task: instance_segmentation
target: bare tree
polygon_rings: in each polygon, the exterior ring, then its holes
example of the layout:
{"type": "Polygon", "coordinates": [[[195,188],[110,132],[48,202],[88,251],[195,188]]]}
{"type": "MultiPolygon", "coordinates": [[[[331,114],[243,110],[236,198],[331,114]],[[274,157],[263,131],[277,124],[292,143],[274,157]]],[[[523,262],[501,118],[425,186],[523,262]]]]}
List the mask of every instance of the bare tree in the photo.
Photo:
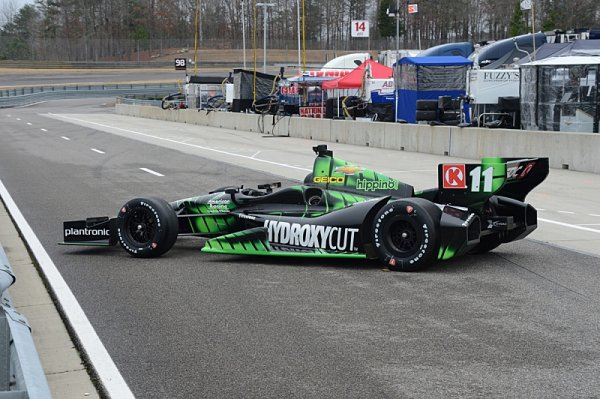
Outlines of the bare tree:
{"type": "MultiPolygon", "coordinates": [[[[143,56],[162,54],[165,48],[193,46],[196,30],[200,48],[241,48],[242,25],[246,26],[247,46],[259,46],[263,36],[262,11],[257,9],[256,2],[269,1],[275,5],[269,9],[268,37],[270,48],[295,49],[298,35],[297,6],[302,5],[302,30],[306,48],[328,50],[335,56],[338,52],[352,50],[366,50],[366,40],[350,38],[350,25],[352,20],[369,20],[371,24],[370,48],[384,50],[393,45],[390,30],[395,31],[395,20],[385,14],[382,5],[395,5],[396,0],[244,0],[245,13],[242,13],[242,0],[36,0],[34,8],[38,14],[36,25],[29,30],[25,54],[37,59],[75,60],[136,60],[143,56]],[[381,27],[386,27],[384,35],[380,35],[381,27]]],[[[418,5],[418,14],[408,14],[406,0],[400,2],[400,27],[404,48],[425,48],[446,42],[496,40],[508,37],[512,20],[513,24],[519,0],[410,0],[418,5]]],[[[600,18],[600,2],[596,0],[580,0],[575,3],[553,0],[534,0],[536,21],[531,21],[531,11],[523,12],[529,29],[535,24],[535,30],[566,29],[581,27],[598,27],[600,18]]],[[[18,12],[15,0],[3,0],[0,9],[0,51],[10,43],[17,43],[19,38],[13,23],[18,12]]]]}

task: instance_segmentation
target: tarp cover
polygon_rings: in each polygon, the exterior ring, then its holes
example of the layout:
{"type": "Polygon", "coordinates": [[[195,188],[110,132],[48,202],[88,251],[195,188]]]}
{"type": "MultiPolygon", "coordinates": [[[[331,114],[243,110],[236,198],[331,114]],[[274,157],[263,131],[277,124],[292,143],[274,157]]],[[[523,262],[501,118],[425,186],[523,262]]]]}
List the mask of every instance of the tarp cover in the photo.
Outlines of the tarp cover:
{"type": "Polygon", "coordinates": [[[551,57],[583,56],[600,56],[600,40],[575,40],[577,41],[566,43],[547,43],[538,48],[535,53],[527,57],[522,58],[519,62],[519,64],[529,63],[527,62],[537,61],[551,57]]]}
{"type": "MultiPolygon", "coordinates": [[[[234,99],[251,100],[253,99],[254,83],[254,71],[239,69],[234,69],[233,73],[234,93],[234,99]]],[[[256,98],[257,100],[272,94],[274,86],[274,82],[277,77],[278,76],[256,72],[256,98]]]]}
{"type": "Polygon", "coordinates": [[[364,76],[369,69],[371,78],[382,79],[391,78],[393,74],[393,69],[372,60],[367,60],[348,74],[340,78],[325,82],[322,85],[323,89],[343,89],[360,88],[363,84],[364,76]]]}
{"type": "Polygon", "coordinates": [[[395,85],[398,91],[397,118],[412,123],[416,123],[416,100],[421,99],[436,99],[440,96],[450,96],[454,98],[466,95],[466,76],[468,68],[473,61],[461,56],[432,56],[430,57],[403,57],[396,68],[395,79],[395,85]]]}
{"type": "Polygon", "coordinates": [[[483,47],[478,51],[473,53],[470,57],[476,65],[482,68],[495,69],[500,68],[504,65],[512,64],[514,59],[520,59],[529,55],[534,49],[540,47],[548,41],[545,33],[539,32],[534,34],[527,34],[500,40],[483,47]]]}
{"type": "Polygon", "coordinates": [[[567,131],[599,133],[600,105],[600,98],[598,94],[600,75],[600,57],[586,56],[573,56],[571,57],[552,57],[526,64],[521,66],[521,123],[523,128],[529,130],[567,131]]]}
{"type": "Polygon", "coordinates": [[[462,56],[467,57],[474,52],[474,44],[470,42],[460,42],[456,43],[448,43],[439,45],[429,48],[425,50],[416,56],[422,57],[431,56],[450,56],[448,55],[457,56],[462,56]]]}
{"type": "Polygon", "coordinates": [[[232,111],[237,112],[244,112],[251,109],[254,101],[257,101],[274,93],[278,76],[248,70],[238,69],[233,69],[234,99],[232,105],[232,111]],[[256,74],[256,87],[254,87],[254,77],[256,74]]]}

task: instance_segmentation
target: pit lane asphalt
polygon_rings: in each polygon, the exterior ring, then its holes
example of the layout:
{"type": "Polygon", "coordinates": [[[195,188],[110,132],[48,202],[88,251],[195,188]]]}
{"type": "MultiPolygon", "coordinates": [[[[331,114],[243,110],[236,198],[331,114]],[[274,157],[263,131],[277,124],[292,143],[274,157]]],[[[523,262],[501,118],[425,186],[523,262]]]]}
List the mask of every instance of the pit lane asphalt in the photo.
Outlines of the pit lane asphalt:
{"type": "MultiPolygon", "coordinates": [[[[85,249],[58,247],[64,219],[114,214],[125,201],[137,195],[155,195],[171,199],[188,197],[229,183],[251,186],[267,181],[295,182],[281,177],[284,167],[266,166],[272,175],[184,152],[111,134],[98,127],[84,127],[70,119],[46,115],[82,112],[78,119],[101,117],[122,123],[122,119],[110,116],[111,107],[94,101],[60,101],[25,109],[0,110],[0,177],[72,289],[127,382],[137,397],[332,397],[595,397],[600,384],[599,300],[599,258],[528,240],[502,246],[490,254],[460,258],[415,274],[382,272],[377,262],[284,260],[200,254],[198,239],[181,239],[167,256],[153,260],[134,260],[118,249],[85,249]],[[166,174],[163,178],[138,170],[141,166],[166,174]]],[[[297,150],[297,140],[269,137],[269,142],[297,150]]],[[[119,126],[136,131],[164,125],[147,120],[139,125],[119,126]]],[[[378,150],[361,148],[369,162],[377,162],[378,150]]],[[[300,162],[294,176],[311,166],[300,162]]],[[[174,126],[172,132],[181,135],[187,127],[174,126]]],[[[421,162],[416,169],[435,170],[421,162]]],[[[305,150],[309,159],[311,143],[307,141],[305,150]]],[[[291,156],[278,162],[295,163],[291,156]]]]}

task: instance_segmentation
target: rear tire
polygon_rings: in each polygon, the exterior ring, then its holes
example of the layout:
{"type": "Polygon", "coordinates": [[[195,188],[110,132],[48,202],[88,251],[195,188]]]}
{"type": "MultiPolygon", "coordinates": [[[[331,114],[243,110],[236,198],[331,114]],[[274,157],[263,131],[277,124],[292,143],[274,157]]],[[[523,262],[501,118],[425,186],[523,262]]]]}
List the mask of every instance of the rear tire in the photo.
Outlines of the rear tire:
{"type": "Polygon", "coordinates": [[[441,212],[437,206],[429,201],[417,198],[393,201],[384,206],[375,217],[372,229],[373,244],[380,260],[389,270],[410,272],[420,270],[428,266],[437,259],[439,247],[438,227],[441,212]]]}
{"type": "Polygon", "coordinates": [[[132,256],[140,258],[151,258],[160,256],[168,251],[176,241],[178,233],[178,222],[176,213],[164,199],[151,198],[138,198],[128,201],[121,209],[117,217],[117,236],[122,248],[132,256]]]}

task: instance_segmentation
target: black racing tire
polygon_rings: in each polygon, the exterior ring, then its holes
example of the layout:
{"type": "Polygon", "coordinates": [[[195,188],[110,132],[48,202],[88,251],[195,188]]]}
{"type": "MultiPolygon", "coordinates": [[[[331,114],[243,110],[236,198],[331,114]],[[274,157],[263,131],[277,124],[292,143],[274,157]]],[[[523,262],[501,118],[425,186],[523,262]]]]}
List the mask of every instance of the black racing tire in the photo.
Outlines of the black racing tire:
{"type": "Polygon", "coordinates": [[[162,255],[171,249],[177,238],[178,232],[178,222],[176,213],[164,199],[149,197],[147,198],[136,198],[129,201],[121,208],[117,216],[117,237],[122,248],[132,256],[140,258],[154,258],[162,255]]]}
{"type": "Polygon", "coordinates": [[[489,252],[501,245],[502,243],[498,234],[493,234],[480,237],[480,242],[474,247],[467,252],[474,255],[483,254],[489,252]]]}
{"type": "Polygon", "coordinates": [[[442,122],[453,121],[459,120],[460,118],[460,114],[456,112],[450,111],[444,111],[441,116],[441,118],[440,118],[442,122]]]}
{"type": "Polygon", "coordinates": [[[438,108],[438,100],[421,99],[417,99],[419,100],[416,100],[416,110],[421,111],[436,111],[438,108]]]}
{"type": "Polygon", "coordinates": [[[427,267],[437,259],[439,248],[439,223],[441,212],[439,208],[431,202],[420,198],[411,198],[391,202],[386,205],[378,212],[373,221],[372,232],[373,245],[380,261],[390,270],[409,272],[421,270],[427,267]]]}
{"type": "Polygon", "coordinates": [[[429,111],[417,110],[416,113],[416,120],[419,121],[432,121],[437,120],[438,114],[437,116],[437,111],[429,111]]]}

